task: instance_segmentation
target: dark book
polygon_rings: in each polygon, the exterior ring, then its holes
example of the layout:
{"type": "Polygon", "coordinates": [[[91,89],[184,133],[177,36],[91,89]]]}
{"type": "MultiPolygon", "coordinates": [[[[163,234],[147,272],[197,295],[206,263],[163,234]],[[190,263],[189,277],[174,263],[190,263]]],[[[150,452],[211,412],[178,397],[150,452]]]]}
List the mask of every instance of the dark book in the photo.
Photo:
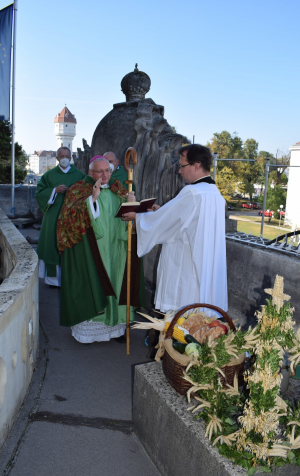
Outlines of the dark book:
{"type": "Polygon", "coordinates": [[[126,202],[121,204],[115,216],[116,217],[121,217],[125,213],[131,212],[140,213],[147,212],[148,209],[152,207],[156,200],[156,198],[148,198],[150,199],[145,199],[140,202],[126,202]]]}

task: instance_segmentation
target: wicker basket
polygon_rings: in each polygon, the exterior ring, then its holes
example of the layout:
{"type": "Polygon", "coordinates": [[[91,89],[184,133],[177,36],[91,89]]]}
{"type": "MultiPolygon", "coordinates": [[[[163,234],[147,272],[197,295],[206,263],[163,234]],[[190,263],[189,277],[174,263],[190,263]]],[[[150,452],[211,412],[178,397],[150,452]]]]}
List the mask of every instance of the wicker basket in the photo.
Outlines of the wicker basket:
{"type": "MultiPolygon", "coordinates": [[[[182,395],[186,395],[187,391],[192,385],[183,378],[183,372],[193,357],[191,357],[181,354],[174,349],[172,343],[172,336],[174,327],[179,317],[189,310],[196,308],[208,308],[216,311],[224,317],[231,330],[235,331],[235,327],[231,319],[227,313],[220,308],[207,304],[196,303],[185,307],[179,310],[174,317],[166,333],[166,337],[164,342],[165,352],[163,358],[163,370],[168,381],[175,390],[182,395]]],[[[233,384],[235,374],[238,374],[239,384],[242,384],[242,376],[244,368],[244,354],[242,354],[237,358],[232,360],[225,366],[221,368],[225,375],[225,379],[221,374],[220,379],[223,385],[224,386],[228,384],[232,386],[233,384]]]]}

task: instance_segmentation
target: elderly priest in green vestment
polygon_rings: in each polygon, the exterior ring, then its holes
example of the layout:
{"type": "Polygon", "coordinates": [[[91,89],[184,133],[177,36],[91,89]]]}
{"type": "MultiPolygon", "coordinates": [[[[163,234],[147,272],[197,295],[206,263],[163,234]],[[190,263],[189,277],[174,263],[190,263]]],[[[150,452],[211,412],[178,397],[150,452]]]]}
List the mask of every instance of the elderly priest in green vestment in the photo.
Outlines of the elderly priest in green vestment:
{"type": "Polygon", "coordinates": [[[60,257],[57,247],[56,240],[56,229],[57,221],[65,196],[66,192],[70,186],[84,177],[84,174],[73,165],[70,165],[71,156],[70,149],[66,147],[60,147],[57,152],[57,159],[59,163],[56,167],[46,172],[41,178],[37,185],[35,196],[38,203],[39,207],[44,214],[37,250],[39,261],[39,277],[45,279],[45,283],[54,286],[60,286],[61,282],[60,257]]]}
{"type": "MultiPolygon", "coordinates": [[[[108,160],[100,155],[91,160],[88,175],[69,189],[58,220],[57,231],[57,242],[62,265],[61,304],[61,326],[71,326],[73,338],[82,343],[90,343],[96,341],[106,341],[124,336],[126,325],[126,295],[127,291],[126,272],[127,246],[127,224],[115,215],[121,203],[132,197],[117,179],[110,187],[108,184],[111,173],[108,160]]],[[[143,304],[143,286],[140,286],[140,279],[143,273],[141,262],[132,248],[131,306],[137,307],[143,304]]],[[[132,240],[136,248],[136,235],[132,235],[132,240]]],[[[133,307],[131,307],[131,321],[134,317],[133,307]]]]}

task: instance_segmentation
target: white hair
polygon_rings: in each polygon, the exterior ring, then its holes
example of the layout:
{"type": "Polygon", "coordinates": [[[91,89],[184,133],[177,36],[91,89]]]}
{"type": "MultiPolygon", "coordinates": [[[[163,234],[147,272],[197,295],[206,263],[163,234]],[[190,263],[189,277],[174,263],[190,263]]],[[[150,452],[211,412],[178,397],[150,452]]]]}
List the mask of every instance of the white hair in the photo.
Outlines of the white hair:
{"type": "Polygon", "coordinates": [[[89,165],[89,170],[94,170],[94,163],[98,162],[103,161],[107,162],[109,164],[108,160],[107,159],[103,157],[99,157],[99,158],[93,160],[89,165]]]}

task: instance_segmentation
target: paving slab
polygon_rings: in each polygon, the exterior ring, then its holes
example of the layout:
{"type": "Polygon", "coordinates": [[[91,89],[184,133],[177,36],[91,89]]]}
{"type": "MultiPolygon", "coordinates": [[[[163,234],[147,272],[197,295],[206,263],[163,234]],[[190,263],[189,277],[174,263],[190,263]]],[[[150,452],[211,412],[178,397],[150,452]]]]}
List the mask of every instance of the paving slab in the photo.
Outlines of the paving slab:
{"type": "MultiPolygon", "coordinates": [[[[145,332],[136,330],[131,331],[131,344],[130,355],[126,356],[126,345],[118,343],[113,339],[109,342],[87,344],[80,344],[72,337],[70,328],[59,327],[59,312],[60,294],[59,290],[46,285],[40,279],[39,288],[40,346],[34,377],[19,416],[5,444],[0,451],[0,476],[9,476],[112,475],[132,475],[159,476],[159,473],[145,452],[134,432],[132,420],[132,396],[134,369],[136,365],[151,361],[147,357],[148,350],[144,343],[145,332]]],[[[37,230],[19,230],[24,235],[38,235],[37,230]]]]}
{"type": "Polygon", "coordinates": [[[138,341],[142,336],[131,340],[131,354],[127,357],[125,345],[113,341],[86,345],[77,343],[72,350],[62,348],[50,349],[48,353],[52,371],[47,373],[41,394],[40,410],[48,410],[53,412],[79,414],[84,414],[89,417],[98,416],[117,417],[123,419],[132,419],[132,365],[142,360],[146,361],[146,354],[145,347],[140,348],[138,341]],[[62,401],[58,400],[57,395],[65,399],[62,401]]]}
{"type": "Polygon", "coordinates": [[[120,431],[101,430],[97,429],[63,425],[48,423],[36,422],[31,424],[22,445],[16,462],[10,473],[10,476],[100,476],[120,475],[125,476],[159,476],[159,472],[152,463],[134,433],[125,434],[120,431]]]}

